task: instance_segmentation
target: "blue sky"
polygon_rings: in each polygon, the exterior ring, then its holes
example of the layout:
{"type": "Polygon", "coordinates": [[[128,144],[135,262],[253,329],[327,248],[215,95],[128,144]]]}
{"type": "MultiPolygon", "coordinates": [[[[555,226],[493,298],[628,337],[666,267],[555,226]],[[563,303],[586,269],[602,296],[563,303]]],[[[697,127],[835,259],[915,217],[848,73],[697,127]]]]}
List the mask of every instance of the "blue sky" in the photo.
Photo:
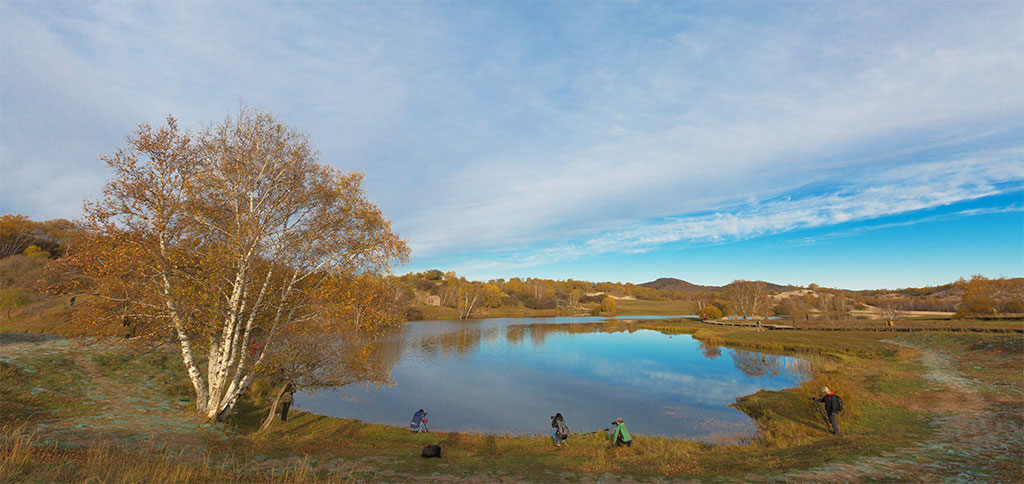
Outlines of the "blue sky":
{"type": "Polygon", "coordinates": [[[366,190],[412,247],[412,261],[397,272],[440,268],[478,279],[520,276],[637,282],[672,276],[703,285],[750,279],[857,289],[933,285],[980,273],[990,277],[1024,276],[1024,9],[1019,2],[670,2],[28,2],[1,0],[0,5],[0,211],[42,219],[79,216],[83,199],[97,195],[107,175],[98,155],[115,151],[139,122],[159,123],[170,113],[192,128],[236,111],[240,102],[269,111],[311,136],[324,161],[340,169],[366,171],[366,190]]]}

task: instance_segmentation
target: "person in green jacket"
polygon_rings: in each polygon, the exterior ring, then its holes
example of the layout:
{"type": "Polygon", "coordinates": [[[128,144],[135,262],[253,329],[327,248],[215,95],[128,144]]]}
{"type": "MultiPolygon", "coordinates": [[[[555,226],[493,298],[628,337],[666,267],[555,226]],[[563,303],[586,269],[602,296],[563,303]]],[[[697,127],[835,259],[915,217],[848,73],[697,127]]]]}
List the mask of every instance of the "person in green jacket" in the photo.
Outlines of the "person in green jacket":
{"type": "Polygon", "coordinates": [[[618,418],[616,421],[615,429],[612,435],[612,441],[616,446],[620,446],[624,445],[628,447],[631,446],[632,439],[622,418],[618,418]]]}

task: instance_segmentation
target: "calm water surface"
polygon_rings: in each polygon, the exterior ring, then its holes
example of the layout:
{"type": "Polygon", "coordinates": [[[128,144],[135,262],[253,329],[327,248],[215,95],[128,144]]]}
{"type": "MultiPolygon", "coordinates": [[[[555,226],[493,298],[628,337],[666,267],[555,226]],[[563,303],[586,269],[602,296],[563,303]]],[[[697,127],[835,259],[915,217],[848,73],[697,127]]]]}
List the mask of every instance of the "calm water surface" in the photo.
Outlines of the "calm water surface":
{"type": "Polygon", "coordinates": [[[434,430],[524,434],[550,431],[550,416],[561,411],[573,432],[588,432],[608,427],[613,418],[622,417],[633,434],[731,440],[752,433],[755,425],[745,414],[727,406],[738,397],[764,389],[775,390],[794,386],[809,377],[809,367],[803,360],[702,344],[686,335],[668,335],[635,328],[636,315],[626,320],[572,317],[410,322],[382,348],[391,369],[392,386],[380,388],[353,386],[318,395],[295,395],[298,408],[335,417],[354,418],[373,423],[406,426],[418,407],[429,412],[429,427],[434,430]]]}

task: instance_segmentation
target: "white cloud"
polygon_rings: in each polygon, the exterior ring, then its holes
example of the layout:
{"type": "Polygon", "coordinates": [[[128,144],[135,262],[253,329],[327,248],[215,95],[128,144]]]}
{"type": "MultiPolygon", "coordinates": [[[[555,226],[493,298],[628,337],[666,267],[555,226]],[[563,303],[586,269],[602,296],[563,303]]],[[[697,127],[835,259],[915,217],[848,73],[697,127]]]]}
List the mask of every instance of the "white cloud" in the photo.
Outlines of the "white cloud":
{"type": "Polygon", "coordinates": [[[788,241],[786,245],[793,246],[807,246],[817,244],[825,241],[862,235],[868,232],[882,230],[897,227],[904,227],[918,224],[984,215],[1012,213],[1024,213],[1024,206],[1017,204],[1005,207],[993,208],[971,209],[942,214],[923,217],[908,221],[885,223],[835,231],[831,233],[788,241]]]}
{"type": "Polygon", "coordinates": [[[496,270],[527,267],[613,252],[641,252],[676,243],[710,243],[747,238],[793,230],[841,224],[845,222],[867,220],[925,209],[939,207],[1021,189],[1024,178],[1024,149],[1011,149],[990,154],[983,158],[971,158],[890,168],[850,181],[848,185],[835,191],[794,199],[787,198],[747,204],[709,213],[671,217],[583,237],[568,243],[558,243],[527,252],[493,256],[484,261],[470,261],[463,270],[474,271],[496,270]]]}
{"type": "MultiPolygon", "coordinates": [[[[833,74],[834,65],[808,66],[798,58],[795,45],[818,44],[818,39],[789,34],[764,39],[768,47],[743,52],[737,60],[724,62],[738,78],[766,71],[768,78],[737,83],[686,72],[689,65],[671,62],[673,50],[651,53],[650,64],[626,66],[608,76],[602,69],[597,94],[612,96],[612,101],[597,100],[582,112],[561,112],[567,136],[591,141],[511,158],[483,159],[455,173],[445,189],[413,218],[400,224],[409,234],[416,254],[428,255],[489,247],[512,247],[541,239],[553,241],[644,219],[718,208],[747,198],[764,199],[813,182],[842,183],[852,169],[877,170],[895,154],[918,153],[941,144],[951,150],[1018,115],[1024,108],[1019,82],[1023,77],[1018,27],[1004,23],[991,33],[983,22],[968,19],[970,40],[953,47],[943,42],[941,30],[924,32],[919,40],[866,45],[854,63],[833,74]],[[684,81],[662,90],[675,73],[684,81]],[[777,69],[765,68],[763,58],[779,63],[777,69]],[[642,68],[642,75],[634,75],[632,67],[642,68]],[[680,87],[688,81],[698,87],[680,87]]],[[[737,35],[735,30],[713,31],[708,43],[724,40],[713,35],[737,35]]],[[[842,221],[845,213],[836,211],[830,220],[842,221]]],[[[839,51],[837,56],[855,57],[849,52],[839,51]]]]}

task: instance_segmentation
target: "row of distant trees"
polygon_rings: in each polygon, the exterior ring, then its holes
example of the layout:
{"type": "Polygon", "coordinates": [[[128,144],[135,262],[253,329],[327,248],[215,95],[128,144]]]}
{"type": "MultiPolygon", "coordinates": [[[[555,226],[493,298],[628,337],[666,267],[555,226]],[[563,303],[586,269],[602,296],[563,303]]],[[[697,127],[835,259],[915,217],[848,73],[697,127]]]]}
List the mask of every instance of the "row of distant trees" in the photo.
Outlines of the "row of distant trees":
{"type": "Polygon", "coordinates": [[[64,219],[57,219],[40,222],[31,220],[26,215],[6,214],[0,216],[0,259],[18,254],[24,254],[34,257],[59,257],[63,255],[69,243],[71,232],[74,228],[74,223],[64,219]]]}
{"type": "Polygon", "coordinates": [[[1024,279],[989,279],[979,275],[975,275],[970,280],[960,279],[955,283],[962,293],[957,313],[961,317],[986,316],[1009,313],[1016,314],[1024,313],[1024,279]]]}
{"type": "Polygon", "coordinates": [[[840,320],[849,318],[852,310],[875,307],[882,318],[891,320],[909,311],[955,312],[958,316],[969,317],[1024,313],[1024,279],[990,279],[977,275],[971,279],[936,287],[873,291],[854,291],[826,288],[813,284],[805,288],[792,287],[784,294],[763,281],[737,280],[720,288],[691,291],[667,291],[626,283],[520,278],[470,281],[450,271],[432,270],[393,277],[408,299],[421,304],[427,295],[438,295],[442,306],[458,309],[463,319],[481,308],[514,308],[584,310],[588,308],[603,311],[608,299],[633,297],[642,300],[672,300],[689,301],[696,315],[714,319],[726,316],[753,318],[770,316],[814,314],[816,318],[840,320]]]}
{"type": "MultiPolygon", "coordinates": [[[[458,309],[461,317],[465,318],[481,308],[520,307],[535,309],[560,309],[569,312],[578,312],[591,303],[607,306],[615,300],[610,295],[625,297],[641,293],[663,298],[656,290],[645,288],[631,284],[599,283],[571,280],[561,281],[530,278],[523,279],[519,278],[489,280],[485,282],[468,280],[452,271],[431,270],[421,273],[412,273],[394,277],[396,283],[405,289],[409,298],[421,300],[427,295],[438,296],[441,306],[458,309]]],[[[602,308],[606,312],[615,312],[609,309],[602,308]]]]}
{"type": "MultiPolygon", "coordinates": [[[[893,319],[908,311],[930,311],[955,312],[960,318],[1024,313],[1024,279],[989,279],[979,275],[940,286],[891,290],[859,291],[825,288],[813,284],[795,294],[782,297],[764,282],[737,280],[721,288],[695,291],[668,291],[627,283],[519,278],[471,281],[451,271],[430,270],[425,272],[386,277],[393,306],[406,308],[422,303],[425,295],[437,295],[444,306],[456,309],[460,317],[467,318],[485,308],[502,308],[557,309],[573,314],[586,311],[607,312],[616,298],[690,301],[695,313],[712,319],[724,316],[749,317],[814,314],[821,319],[846,319],[852,309],[877,308],[882,318],[893,319]]],[[[22,215],[5,215],[0,218],[0,244],[4,256],[21,253],[37,257],[60,257],[67,249],[75,228],[68,220],[33,221],[22,215]]]]}
{"type": "MultiPolygon", "coordinates": [[[[718,290],[685,291],[665,291],[629,283],[595,282],[569,279],[564,281],[534,278],[497,279],[484,282],[467,280],[450,271],[431,270],[426,272],[387,277],[393,305],[404,307],[413,305],[425,295],[438,295],[441,305],[457,309],[461,317],[468,317],[482,308],[523,307],[533,309],[564,309],[570,312],[584,311],[588,307],[607,313],[607,298],[631,297],[642,300],[674,300],[691,301],[696,314],[716,318],[727,315],[744,317],[814,313],[823,318],[840,319],[847,318],[850,310],[870,306],[878,308],[883,318],[893,319],[902,313],[912,311],[930,311],[953,312],[962,317],[973,317],[1024,313],[1024,279],[989,279],[979,275],[942,286],[900,289],[893,291],[850,291],[820,287],[812,284],[804,293],[781,298],[763,282],[738,280],[718,290]]],[[[36,257],[62,257],[71,244],[76,230],[72,222],[62,219],[38,222],[23,215],[0,215],[0,247],[3,257],[20,254],[36,257]]]]}

